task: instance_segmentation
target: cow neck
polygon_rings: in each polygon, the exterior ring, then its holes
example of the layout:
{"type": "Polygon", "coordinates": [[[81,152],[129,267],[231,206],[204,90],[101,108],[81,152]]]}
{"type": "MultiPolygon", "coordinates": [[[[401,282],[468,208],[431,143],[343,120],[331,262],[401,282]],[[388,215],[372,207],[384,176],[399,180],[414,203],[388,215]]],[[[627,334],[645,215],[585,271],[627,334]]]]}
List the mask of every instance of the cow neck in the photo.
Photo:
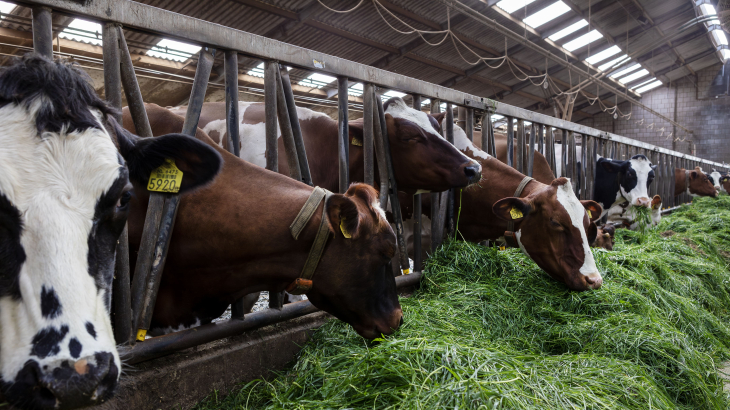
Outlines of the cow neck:
{"type": "Polygon", "coordinates": [[[688,170],[676,168],[675,171],[675,191],[674,196],[677,196],[685,192],[689,193],[689,177],[688,179],[689,174],[688,170]]]}
{"type": "MultiPolygon", "coordinates": [[[[515,234],[515,221],[507,221],[507,229],[504,236],[506,244],[511,247],[519,247],[519,243],[515,234]]],[[[530,182],[534,180],[533,177],[525,176],[516,189],[513,197],[520,198],[525,188],[530,182]]]]}

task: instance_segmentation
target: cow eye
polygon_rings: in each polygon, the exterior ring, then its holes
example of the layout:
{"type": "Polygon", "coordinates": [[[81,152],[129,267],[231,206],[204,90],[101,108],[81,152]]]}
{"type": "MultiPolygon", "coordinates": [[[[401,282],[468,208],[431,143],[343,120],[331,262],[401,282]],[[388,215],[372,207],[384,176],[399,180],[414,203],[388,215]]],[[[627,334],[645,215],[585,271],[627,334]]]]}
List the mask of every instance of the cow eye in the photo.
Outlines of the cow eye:
{"type": "Polygon", "coordinates": [[[118,200],[117,205],[116,203],[117,210],[122,210],[126,209],[131,199],[132,195],[132,191],[130,190],[125,190],[118,200]]]}
{"type": "Polygon", "coordinates": [[[562,229],[562,225],[560,223],[553,219],[550,219],[550,223],[551,227],[555,228],[556,229],[562,229]]]}

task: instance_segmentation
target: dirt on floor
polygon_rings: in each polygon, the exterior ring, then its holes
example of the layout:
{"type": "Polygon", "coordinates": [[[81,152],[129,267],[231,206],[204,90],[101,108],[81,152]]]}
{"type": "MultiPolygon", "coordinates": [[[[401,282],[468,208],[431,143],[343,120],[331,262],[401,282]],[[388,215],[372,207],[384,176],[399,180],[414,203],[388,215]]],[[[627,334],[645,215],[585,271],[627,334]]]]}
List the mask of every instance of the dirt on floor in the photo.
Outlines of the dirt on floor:
{"type": "Polygon", "coordinates": [[[718,372],[724,383],[724,391],[726,392],[730,392],[730,361],[721,364],[719,368],[718,367],[718,372]]]}

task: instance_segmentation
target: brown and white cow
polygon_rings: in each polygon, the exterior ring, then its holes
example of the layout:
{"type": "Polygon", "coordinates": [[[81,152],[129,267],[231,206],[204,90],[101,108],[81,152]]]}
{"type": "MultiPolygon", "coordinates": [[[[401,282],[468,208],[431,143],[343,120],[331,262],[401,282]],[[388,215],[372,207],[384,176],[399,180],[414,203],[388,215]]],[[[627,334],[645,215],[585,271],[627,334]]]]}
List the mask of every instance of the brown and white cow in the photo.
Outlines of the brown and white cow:
{"type": "Polygon", "coordinates": [[[602,248],[607,250],[612,251],[615,244],[615,226],[610,224],[606,224],[597,228],[597,232],[596,239],[591,243],[591,247],[598,248],[602,248]]]}
{"type": "Polygon", "coordinates": [[[177,134],[143,141],[121,129],[114,119],[114,111],[99,98],[85,72],[68,63],[30,54],[0,74],[0,389],[14,409],[67,409],[103,403],[113,395],[122,371],[110,320],[110,310],[116,243],[127,219],[133,182],[145,184],[151,171],[172,158],[185,173],[180,192],[191,190],[215,177],[221,165],[220,156],[211,148],[191,138],[177,134]]]}
{"type": "MultiPolygon", "coordinates": [[[[378,204],[376,190],[363,184],[353,184],[345,195],[335,194],[315,213],[298,240],[293,239],[289,227],[314,188],[280,174],[269,171],[236,157],[222,149],[199,129],[196,138],[216,148],[223,159],[223,170],[212,184],[194,193],[182,196],[153,316],[151,334],[158,334],[209,322],[223,313],[230,304],[247,294],[267,290],[271,292],[282,291],[299,276],[316,234],[324,205],[331,234],[313,279],[313,287],[306,295],[313,304],[352,325],[361,336],[371,339],[399,328],[402,318],[393,276],[384,268],[395,252],[395,236],[378,204]]],[[[130,250],[139,248],[149,192],[141,185],[136,187],[129,220],[130,250]]],[[[146,107],[154,135],[181,129],[184,119],[163,108],[150,104],[146,107]]],[[[125,109],[124,124],[127,129],[134,130],[129,114],[125,109]]]]}
{"type": "MultiPolygon", "coordinates": [[[[579,201],[573,192],[568,180],[564,178],[554,179],[549,185],[533,180],[526,185],[520,198],[512,197],[516,189],[525,176],[480,150],[469,141],[461,128],[454,126],[454,145],[467,155],[482,164],[482,183],[468,187],[456,196],[456,207],[459,211],[459,233],[467,240],[475,242],[486,240],[496,240],[504,235],[510,219],[514,224],[517,242],[524,253],[553,278],[566,284],[570,289],[579,290],[596,289],[601,286],[602,280],[589,246],[596,236],[596,227],[593,222],[601,215],[601,207],[593,201],[579,201]],[[589,218],[587,210],[592,214],[589,218]]],[[[423,227],[425,249],[430,241],[429,223],[424,220],[423,227]]],[[[423,201],[424,216],[430,213],[430,200],[424,196],[423,201]]],[[[412,220],[406,223],[410,235],[409,246],[412,242],[412,220]]]]}
{"type": "Polygon", "coordinates": [[[683,168],[675,168],[675,196],[686,193],[694,197],[697,196],[704,196],[717,197],[718,193],[710,179],[699,166],[691,171],[686,170],[683,168]],[[686,184],[688,180],[690,184],[686,184]]]}
{"type": "MultiPolygon", "coordinates": [[[[479,164],[464,155],[441,137],[438,131],[438,122],[429,114],[410,108],[399,96],[387,100],[384,107],[395,177],[399,190],[409,193],[419,191],[443,191],[450,188],[464,187],[479,180],[480,171],[479,164]]],[[[338,123],[326,115],[305,108],[297,107],[297,112],[314,184],[333,191],[337,191],[339,178],[337,159],[338,123]]],[[[241,158],[261,167],[265,167],[265,116],[263,103],[239,102],[241,158]]],[[[225,103],[221,102],[204,103],[199,126],[222,146],[227,146],[227,134],[225,120],[225,103]]],[[[362,139],[363,135],[363,120],[349,121],[350,178],[351,182],[364,180],[362,139]]],[[[279,173],[289,175],[282,138],[279,138],[279,173]]],[[[186,107],[171,108],[172,113],[184,115],[186,107]]]]}

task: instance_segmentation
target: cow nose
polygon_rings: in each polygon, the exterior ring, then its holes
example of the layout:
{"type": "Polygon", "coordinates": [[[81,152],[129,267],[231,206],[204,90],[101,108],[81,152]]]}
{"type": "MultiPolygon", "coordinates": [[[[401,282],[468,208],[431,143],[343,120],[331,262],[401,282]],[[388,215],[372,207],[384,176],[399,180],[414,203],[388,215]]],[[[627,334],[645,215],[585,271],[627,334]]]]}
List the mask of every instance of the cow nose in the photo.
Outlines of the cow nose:
{"type": "Polygon", "coordinates": [[[599,289],[602,285],[603,281],[601,275],[596,273],[589,276],[586,276],[586,282],[588,286],[589,289],[599,289]]]}
{"type": "Polygon", "coordinates": [[[477,183],[481,178],[481,165],[477,164],[472,164],[464,168],[464,172],[468,180],[469,184],[477,183]]]}
{"type": "Polygon", "coordinates": [[[108,353],[98,353],[93,356],[80,359],[73,363],[65,362],[51,372],[41,377],[39,381],[39,386],[48,399],[53,398],[54,405],[49,408],[73,408],[102,403],[112,395],[116,387],[119,373],[112,354],[108,353]]]}
{"type": "Polygon", "coordinates": [[[637,199],[636,202],[635,206],[644,207],[645,207],[649,208],[651,203],[650,199],[645,197],[641,197],[637,199]]]}

